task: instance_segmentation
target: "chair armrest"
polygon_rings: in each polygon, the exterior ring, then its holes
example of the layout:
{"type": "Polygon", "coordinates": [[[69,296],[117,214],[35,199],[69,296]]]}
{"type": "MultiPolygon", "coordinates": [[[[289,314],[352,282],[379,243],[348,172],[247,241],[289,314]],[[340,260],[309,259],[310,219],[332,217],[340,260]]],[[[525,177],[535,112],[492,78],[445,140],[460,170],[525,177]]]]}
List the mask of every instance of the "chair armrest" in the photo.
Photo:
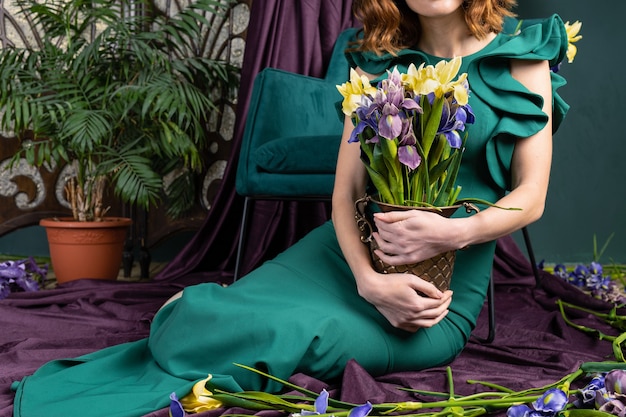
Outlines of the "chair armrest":
{"type": "MultiPolygon", "coordinates": [[[[334,84],[322,79],[271,68],[266,68],[259,73],[255,80],[243,136],[236,181],[236,191],[243,195],[248,195],[246,183],[259,174],[261,170],[254,158],[255,152],[266,143],[278,139],[287,141],[291,138],[307,136],[341,136],[343,129],[343,122],[337,110],[336,103],[340,101],[341,97],[334,84]]],[[[328,157],[336,160],[336,152],[330,151],[328,157]]]]}

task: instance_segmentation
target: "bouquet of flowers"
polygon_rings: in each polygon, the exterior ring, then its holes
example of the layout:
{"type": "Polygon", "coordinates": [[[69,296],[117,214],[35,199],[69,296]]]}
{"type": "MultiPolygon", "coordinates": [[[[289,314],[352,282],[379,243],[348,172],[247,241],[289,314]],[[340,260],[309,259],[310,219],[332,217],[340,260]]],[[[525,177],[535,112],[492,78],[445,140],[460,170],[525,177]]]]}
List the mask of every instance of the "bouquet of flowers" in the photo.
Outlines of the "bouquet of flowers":
{"type": "MultiPolygon", "coordinates": [[[[373,199],[367,196],[355,202],[357,225],[362,232],[361,240],[369,246],[374,269],[382,273],[411,273],[431,282],[442,291],[448,288],[455,259],[455,251],[448,251],[419,263],[404,265],[388,265],[376,255],[377,244],[372,235],[374,228],[365,208],[371,200],[380,210],[429,209],[448,217],[461,205],[456,205],[461,188],[456,182],[467,136],[464,132],[467,124],[474,123],[474,115],[469,104],[469,88],[466,72],[457,77],[461,64],[461,58],[455,58],[447,62],[443,60],[433,66],[410,64],[407,73],[402,74],[395,68],[388,72],[388,77],[373,88],[366,76],[361,76],[352,68],[349,82],[336,87],[344,98],[342,105],[343,112],[352,119],[355,126],[349,141],[360,143],[362,160],[378,195],[373,199]]],[[[464,202],[467,211],[479,211],[474,205],[464,202]]]]}
{"type": "Polygon", "coordinates": [[[344,98],[342,105],[343,112],[353,120],[355,127],[349,142],[360,142],[362,160],[382,202],[402,206],[448,206],[457,202],[460,187],[455,184],[467,135],[462,135],[466,125],[474,122],[474,115],[468,102],[469,86],[466,72],[457,77],[461,64],[461,58],[454,58],[448,62],[442,61],[433,66],[411,64],[404,75],[395,68],[388,72],[388,78],[380,82],[378,87],[373,87],[365,76],[361,76],[352,68],[349,81],[337,87],[344,98]]]}

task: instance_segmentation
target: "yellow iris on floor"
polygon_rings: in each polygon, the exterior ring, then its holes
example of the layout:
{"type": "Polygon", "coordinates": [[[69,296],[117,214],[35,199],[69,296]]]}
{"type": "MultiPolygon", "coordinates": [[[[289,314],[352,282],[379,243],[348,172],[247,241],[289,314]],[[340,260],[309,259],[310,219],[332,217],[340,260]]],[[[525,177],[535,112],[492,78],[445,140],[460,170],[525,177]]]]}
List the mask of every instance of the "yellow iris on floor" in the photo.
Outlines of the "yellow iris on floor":
{"type": "Polygon", "coordinates": [[[212,375],[210,373],[207,378],[196,383],[191,392],[184,397],[180,399],[180,402],[186,412],[191,412],[196,413],[216,409],[222,407],[222,403],[214,398],[212,392],[206,389],[206,384],[212,379],[212,375]]]}

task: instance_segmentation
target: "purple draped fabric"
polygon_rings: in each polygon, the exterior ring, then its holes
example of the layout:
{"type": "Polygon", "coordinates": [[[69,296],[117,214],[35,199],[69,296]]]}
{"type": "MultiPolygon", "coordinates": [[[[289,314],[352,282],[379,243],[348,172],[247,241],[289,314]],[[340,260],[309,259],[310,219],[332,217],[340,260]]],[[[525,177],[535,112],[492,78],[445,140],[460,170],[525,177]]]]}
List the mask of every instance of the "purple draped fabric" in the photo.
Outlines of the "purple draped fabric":
{"type": "MultiPolygon", "coordinates": [[[[341,31],[357,24],[351,13],[351,0],[255,0],[252,6],[238,100],[235,130],[233,140],[233,150],[216,200],[202,228],[170,264],[154,279],[161,280],[176,279],[182,275],[199,270],[233,270],[235,253],[242,210],[242,198],[237,196],[234,185],[241,139],[243,133],[254,76],[265,67],[272,67],[307,75],[323,77],[336,39],[341,31]]],[[[241,267],[243,273],[248,272],[263,260],[272,257],[292,244],[313,228],[329,218],[328,205],[321,203],[303,203],[268,201],[255,201],[251,207],[252,217],[248,231],[247,246],[241,267]]]]}
{"type": "MultiPolygon", "coordinates": [[[[14,294],[0,302],[0,417],[12,416],[13,394],[10,389],[11,383],[31,373],[48,360],[77,356],[116,344],[137,340],[147,336],[152,317],[162,303],[185,286],[207,281],[228,282],[231,278],[242,204],[234,189],[238,152],[253,79],[261,68],[272,66],[295,72],[321,77],[335,39],[341,30],[355,24],[350,16],[350,0],[254,0],[240,90],[232,155],[217,199],[202,228],[165,270],[152,282],[109,282],[85,280],[64,285],[54,290],[14,294]]],[[[494,274],[496,285],[497,335],[492,345],[472,340],[452,365],[458,393],[470,393],[480,388],[464,382],[469,379],[485,380],[517,389],[553,382],[577,367],[580,362],[608,359],[611,352],[610,344],[581,333],[565,324],[555,306],[555,299],[562,298],[590,307],[607,309],[607,305],[592,300],[546,273],[542,289],[534,289],[534,280],[527,261],[511,239],[506,237],[498,242],[494,274]]],[[[259,202],[254,205],[254,220],[243,270],[248,271],[262,260],[285,248],[307,231],[327,218],[326,206],[289,203],[259,202]]],[[[440,391],[446,391],[444,368],[372,377],[355,363],[349,363],[342,380],[329,386],[334,397],[355,403],[412,400],[408,393],[396,389],[401,386],[440,391]]],[[[318,391],[330,381],[318,381],[306,375],[294,375],[293,381],[318,391]]],[[[609,327],[588,316],[577,317],[578,321],[610,333],[609,327]]],[[[475,333],[483,336],[488,331],[484,308],[475,333]]],[[[210,417],[244,410],[218,410],[201,414],[210,417]]],[[[166,409],[153,412],[150,417],[168,417],[166,409]]]]}
{"type": "MultiPolygon", "coordinates": [[[[482,380],[500,384],[516,390],[544,385],[555,381],[577,368],[581,362],[611,359],[611,343],[600,341],[567,325],[561,317],[555,302],[558,298],[605,312],[609,306],[585,295],[576,288],[547,273],[542,274],[542,288],[536,289],[529,263],[510,237],[498,241],[494,270],[497,321],[496,336],[492,344],[484,344],[473,337],[461,354],[451,365],[455,381],[455,391],[465,395],[483,388],[465,383],[470,379],[482,380]]],[[[29,374],[49,360],[76,356],[116,344],[140,339],[148,335],[150,322],[158,307],[171,295],[186,286],[212,278],[218,280],[219,274],[188,274],[177,281],[133,283],[97,281],[77,281],[56,290],[15,294],[0,302],[0,417],[11,417],[13,395],[9,384],[29,374]]],[[[353,403],[402,401],[412,399],[411,395],[397,388],[401,386],[434,391],[445,391],[445,367],[440,367],[417,372],[403,372],[374,377],[365,372],[357,363],[348,363],[341,381],[319,381],[306,375],[294,375],[292,381],[316,391],[328,386],[333,396],[353,403]]],[[[570,315],[577,322],[613,335],[617,333],[588,314],[570,315]]],[[[488,329],[485,305],[474,334],[485,337],[488,329]]],[[[224,413],[233,414],[244,410],[221,410],[199,414],[203,417],[215,417],[224,413]]],[[[150,417],[168,417],[168,411],[164,409],[153,412],[150,417]]]]}

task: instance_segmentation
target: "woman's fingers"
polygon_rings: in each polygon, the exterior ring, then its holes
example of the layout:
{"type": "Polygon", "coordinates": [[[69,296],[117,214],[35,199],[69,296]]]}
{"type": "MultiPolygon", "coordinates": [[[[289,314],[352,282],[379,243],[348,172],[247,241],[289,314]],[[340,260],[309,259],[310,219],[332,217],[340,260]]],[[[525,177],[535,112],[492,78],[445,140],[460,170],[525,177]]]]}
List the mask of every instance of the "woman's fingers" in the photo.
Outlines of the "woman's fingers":
{"type": "Polygon", "coordinates": [[[411,305],[397,306],[390,305],[379,308],[393,326],[404,330],[414,332],[423,327],[431,327],[437,324],[447,315],[449,306],[452,298],[452,292],[449,290],[442,293],[431,284],[419,279],[426,285],[419,285],[420,290],[414,289],[415,302],[411,305]],[[435,297],[427,296],[426,292],[433,294],[435,297]]]}

